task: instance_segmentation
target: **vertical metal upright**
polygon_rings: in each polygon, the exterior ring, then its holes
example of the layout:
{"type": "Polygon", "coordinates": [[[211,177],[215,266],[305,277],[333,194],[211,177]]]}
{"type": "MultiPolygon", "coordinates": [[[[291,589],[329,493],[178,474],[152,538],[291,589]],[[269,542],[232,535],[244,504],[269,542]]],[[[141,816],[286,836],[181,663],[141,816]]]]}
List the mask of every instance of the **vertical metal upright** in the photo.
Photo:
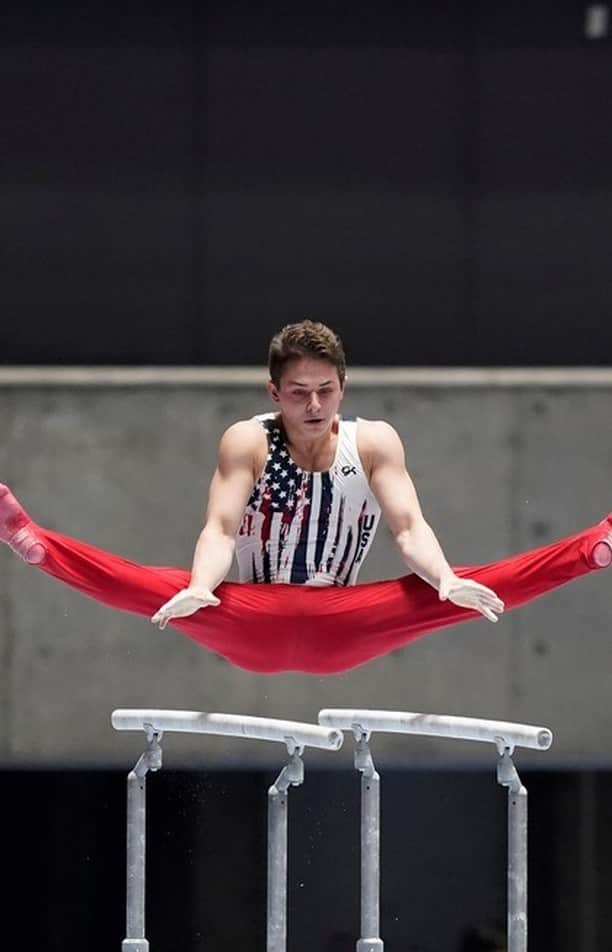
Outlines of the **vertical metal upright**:
{"type": "Polygon", "coordinates": [[[146,775],[149,770],[156,771],[162,767],[162,753],[160,745],[161,733],[152,730],[147,730],[147,747],[128,776],[127,783],[127,852],[126,937],[122,942],[122,952],[149,952],[149,944],[145,936],[145,871],[146,849],[146,775]]]}
{"type": "MultiPolygon", "coordinates": [[[[375,771],[368,754],[366,741],[372,732],[381,731],[419,736],[434,736],[463,740],[495,743],[498,752],[497,781],[508,789],[507,926],[507,952],[527,952],[527,794],[512,760],[513,749],[518,746],[541,750],[548,750],[553,740],[552,731],[541,726],[480,718],[398,711],[346,709],[324,709],[319,712],[318,720],[321,725],[352,731],[359,745],[361,739],[361,766],[364,776],[375,771]]],[[[362,804],[362,845],[369,825],[373,823],[374,806],[362,804]]],[[[383,946],[377,938],[365,939],[357,945],[357,952],[378,952],[383,946]]],[[[362,891],[362,908],[373,901],[362,891]]],[[[377,920],[373,917],[367,928],[376,928],[377,920]]],[[[367,880],[367,888],[372,888],[373,879],[367,880]]],[[[370,874],[375,861],[370,858],[370,874]]],[[[373,847],[365,845],[365,852],[373,847]]]]}
{"type": "Polygon", "coordinates": [[[268,791],[268,860],[267,883],[267,952],[286,952],[287,930],[287,829],[288,807],[288,787],[302,784],[304,777],[304,766],[301,757],[302,749],[288,742],[290,759],[268,791]]]}
{"type": "Polygon", "coordinates": [[[268,874],[267,949],[271,952],[285,952],[287,927],[287,793],[289,786],[303,783],[304,767],[301,756],[305,746],[337,751],[343,744],[343,732],[315,724],[245,715],[194,711],[139,709],[118,709],[112,712],[112,726],[118,730],[145,730],[147,748],[128,777],[127,884],[127,934],[122,946],[122,952],[148,952],[149,944],[145,937],[145,827],[146,815],[145,780],[147,772],[161,768],[161,748],[159,742],[163,732],[173,731],[264,740],[283,743],[290,759],[268,791],[268,874]]]}
{"type": "Polygon", "coordinates": [[[355,768],[361,772],[361,936],[356,945],[356,952],[383,952],[384,946],[379,934],[380,926],[380,778],[373,761],[369,747],[369,733],[355,729],[354,734],[356,741],[354,760],[355,768]]]}
{"type": "Polygon", "coordinates": [[[508,848],[507,871],[507,944],[508,952],[527,952],[528,923],[527,918],[527,856],[528,850],[527,827],[527,790],[523,785],[512,759],[512,749],[508,747],[500,748],[497,770],[497,777],[499,784],[508,788],[508,848]]]}

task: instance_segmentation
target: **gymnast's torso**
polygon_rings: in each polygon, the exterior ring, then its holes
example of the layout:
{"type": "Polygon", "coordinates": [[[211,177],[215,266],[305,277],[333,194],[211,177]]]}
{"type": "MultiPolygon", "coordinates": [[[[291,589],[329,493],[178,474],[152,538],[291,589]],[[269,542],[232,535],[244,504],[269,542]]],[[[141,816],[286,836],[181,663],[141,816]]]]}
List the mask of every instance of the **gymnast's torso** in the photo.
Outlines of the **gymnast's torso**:
{"type": "Polygon", "coordinates": [[[355,584],[359,570],[372,543],[380,518],[380,508],[368,484],[357,447],[358,420],[339,417],[335,457],[329,471],[309,472],[297,465],[291,457],[279,415],[270,413],[256,416],[265,432],[268,445],[267,459],[249,500],[236,537],[236,556],[241,582],[302,584],[324,586],[345,586],[355,584]]]}

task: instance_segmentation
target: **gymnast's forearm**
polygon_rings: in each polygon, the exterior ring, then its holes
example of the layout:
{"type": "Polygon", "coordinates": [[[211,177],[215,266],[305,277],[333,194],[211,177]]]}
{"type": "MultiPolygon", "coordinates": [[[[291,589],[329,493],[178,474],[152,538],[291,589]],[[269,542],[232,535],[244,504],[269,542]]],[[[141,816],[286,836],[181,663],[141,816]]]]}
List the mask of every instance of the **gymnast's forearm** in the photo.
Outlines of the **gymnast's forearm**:
{"type": "Polygon", "coordinates": [[[453,572],[432,529],[424,519],[413,520],[409,529],[404,529],[396,535],[395,540],[405,564],[417,575],[437,590],[444,581],[454,576],[453,572]]]}
{"type": "Polygon", "coordinates": [[[212,592],[225,578],[229,572],[232,564],[235,548],[235,539],[216,529],[205,526],[202,531],[197,541],[194,554],[191,574],[190,587],[196,590],[206,590],[212,592]]]}

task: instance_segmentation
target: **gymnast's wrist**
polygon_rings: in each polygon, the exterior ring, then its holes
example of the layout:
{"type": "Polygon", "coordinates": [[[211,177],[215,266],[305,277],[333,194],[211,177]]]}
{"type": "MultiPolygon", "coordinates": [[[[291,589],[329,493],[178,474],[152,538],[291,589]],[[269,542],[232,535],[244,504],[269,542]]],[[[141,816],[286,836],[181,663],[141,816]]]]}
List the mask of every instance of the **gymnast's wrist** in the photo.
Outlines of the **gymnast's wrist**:
{"type": "Polygon", "coordinates": [[[449,568],[448,570],[441,573],[436,587],[439,594],[441,589],[446,586],[450,586],[457,578],[456,574],[449,568]]]}
{"type": "Polygon", "coordinates": [[[190,582],[188,588],[191,595],[198,599],[207,600],[212,595],[214,590],[212,587],[202,583],[198,583],[190,582]]]}

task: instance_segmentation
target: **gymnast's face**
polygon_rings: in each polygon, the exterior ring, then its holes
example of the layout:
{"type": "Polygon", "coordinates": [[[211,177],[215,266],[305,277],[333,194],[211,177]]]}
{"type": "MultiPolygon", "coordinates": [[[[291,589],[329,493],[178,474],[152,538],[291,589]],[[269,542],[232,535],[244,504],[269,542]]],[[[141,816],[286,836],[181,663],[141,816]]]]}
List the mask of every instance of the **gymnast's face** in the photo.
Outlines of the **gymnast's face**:
{"type": "Polygon", "coordinates": [[[277,386],[271,381],[268,385],[268,391],[274,402],[278,404],[286,427],[294,433],[311,439],[322,436],[333,424],[344,393],[344,384],[340,383],[338,372],[334,364],[324,359],[305,357],[288,362],[277,386]]]}

